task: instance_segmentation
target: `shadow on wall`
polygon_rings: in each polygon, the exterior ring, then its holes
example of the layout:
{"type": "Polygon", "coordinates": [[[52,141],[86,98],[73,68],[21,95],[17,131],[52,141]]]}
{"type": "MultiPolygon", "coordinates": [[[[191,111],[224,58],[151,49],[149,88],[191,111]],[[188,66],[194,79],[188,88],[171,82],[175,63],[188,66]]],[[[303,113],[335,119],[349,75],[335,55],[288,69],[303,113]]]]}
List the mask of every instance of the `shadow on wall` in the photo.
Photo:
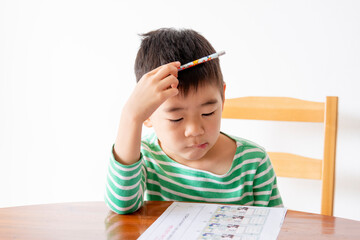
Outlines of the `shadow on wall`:
{"type": "Polygon", "coordinates": [[[360,117],[355,116],[353,115],[349,115],[345,113],[341,113],[338,117],[338,136],[340,132],[341,133],[350,134],[358,138],[360,142],[360,117]]]}

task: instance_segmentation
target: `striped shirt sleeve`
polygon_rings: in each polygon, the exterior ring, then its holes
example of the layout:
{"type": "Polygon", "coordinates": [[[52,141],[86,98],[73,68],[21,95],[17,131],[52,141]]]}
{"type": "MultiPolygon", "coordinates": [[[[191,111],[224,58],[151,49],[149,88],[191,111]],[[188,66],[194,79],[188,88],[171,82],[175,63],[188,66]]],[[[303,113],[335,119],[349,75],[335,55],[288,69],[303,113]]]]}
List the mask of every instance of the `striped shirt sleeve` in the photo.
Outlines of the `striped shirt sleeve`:
{"type": "Polygon", "coordinates": [[[124,165],[116,161],[113,154],[111,154],[109,166],[108,171],[106,188],[105,197],[105,201],[109,208],[113,211],[119,214],[125,214],[133,212],[137,210],[141,207],[143,203],[143,199],[145,188],[146,176],[144,167],[141,159],[137,162],[131,165],[124,165]]]}
{"type": "Polygon", "coordinates": [[[269,158],[265,152],[265,156],[260,162],[255,175],[253,184],[254,206],[271,207],[282,207],[283,205],[281,196],[277,186],[277,181],[275,173],[269,158]]]}

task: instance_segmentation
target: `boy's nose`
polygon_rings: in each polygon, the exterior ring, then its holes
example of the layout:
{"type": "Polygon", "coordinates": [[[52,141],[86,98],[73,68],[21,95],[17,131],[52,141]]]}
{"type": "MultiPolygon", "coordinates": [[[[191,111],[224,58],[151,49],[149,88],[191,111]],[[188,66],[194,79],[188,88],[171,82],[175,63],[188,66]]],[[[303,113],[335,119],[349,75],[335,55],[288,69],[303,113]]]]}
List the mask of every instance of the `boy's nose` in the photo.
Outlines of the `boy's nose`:
{"type": "Polygon", "coordinates": [[[185,136],[187,137],[191,137],[198,136],[204,134],[204,129],[202,124],[201,121],[197,120],[193,120],[195,121],[188,122],[186,126],[185,132],[185,136]]]}

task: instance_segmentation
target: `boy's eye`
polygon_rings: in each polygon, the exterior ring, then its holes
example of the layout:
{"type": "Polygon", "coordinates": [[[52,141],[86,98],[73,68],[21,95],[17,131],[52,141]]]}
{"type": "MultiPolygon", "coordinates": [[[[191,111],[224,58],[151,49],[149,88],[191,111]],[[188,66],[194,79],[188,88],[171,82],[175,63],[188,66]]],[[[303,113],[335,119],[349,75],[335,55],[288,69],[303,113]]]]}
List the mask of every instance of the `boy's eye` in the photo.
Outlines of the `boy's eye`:
{"type": "Polygon", "coordinates": [[[215,112],[214,110],[213,112],[201,114],[204,116],[210,116],[214,114],[215,112]]]}
{"type": "Polygon", "coordinates": [[[174,123],[179,122],[184,118],[180,118],[178,119],[169,119],[169,121],[174,123]]]}

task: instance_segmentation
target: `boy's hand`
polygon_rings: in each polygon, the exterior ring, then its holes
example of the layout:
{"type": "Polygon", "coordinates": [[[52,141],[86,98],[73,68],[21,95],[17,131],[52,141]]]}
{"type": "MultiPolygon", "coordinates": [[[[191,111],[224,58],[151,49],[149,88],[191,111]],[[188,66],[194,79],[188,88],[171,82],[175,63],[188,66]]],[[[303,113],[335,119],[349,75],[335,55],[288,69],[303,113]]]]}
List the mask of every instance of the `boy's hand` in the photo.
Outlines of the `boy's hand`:
{"type": "Polygon", "coordinates": [[[180,62],[173,62],[168,64],[163,65],[147,73],[140,79],[128,101],[124,110],[126,109],[126,114],[130,114],[131,117],[135,120],[142,123],[149,118],[154,111],[164,102],[169,98],[178,94],[178,78],[177,80],[178,72],[178,67],[180,67],[180,62]]]}
{"type": "Polygon", "coordinates": [[[159,106],[169,98],[178,94],[178,78],[177,80],[178,72],[179,62],[173,62],[159,67],[145,74],[139,81],[130,97],[124,107],[122,113],[120,120],[118,132],[114,148],[114,156],[117,161],[123,164],[129,165],[133,164],[139,160],[141,154],[140,153],[142,126],[143,124],[159,106]]]}

